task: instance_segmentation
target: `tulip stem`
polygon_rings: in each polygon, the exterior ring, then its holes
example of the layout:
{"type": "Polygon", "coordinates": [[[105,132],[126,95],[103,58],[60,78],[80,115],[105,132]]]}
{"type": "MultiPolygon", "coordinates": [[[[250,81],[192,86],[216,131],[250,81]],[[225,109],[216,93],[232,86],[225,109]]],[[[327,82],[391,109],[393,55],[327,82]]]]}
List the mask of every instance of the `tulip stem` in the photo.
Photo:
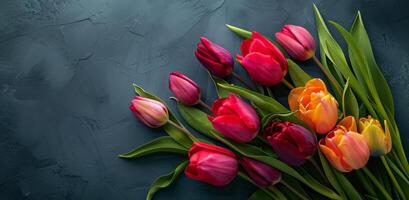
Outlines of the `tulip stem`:
{"type": "Polygon", "coordinates": [[[286,182],[283,180],[282,180],[279,182],[285,186],[295,194],[299,197],[304,200],[308,200],[310,199],[306,197],[300,193],[290,185],[286,182]]]}
{"type": "Polygon", "coordinates": [[[292,84],[285,79],[284,78],[281,82],[288,88],[291,90],[295,88],[292,84]]]}
{"type": "Polygon", "coordinates": [[[168,120],[168,123],[177,129],[181,131],[187,135],[193,142],[197,142],[200,141],[185,128],[181,126],[170,120],[168,120]]]}
{"type": "Polygon", "coordinates": [[[364,171],[364,172],[371,180],[374,184],[380,191],[384,196],[386,199],[391,200],[393,199],[391,197],[386,190],[381,184],[367,167],[365,167],[361,169],[364,171]]]}
{"type": "Polygon", "coordinates": [[[210,111],[212,111],[212,108],[204,102],[201,100],[200,99],[198,103],[203,107],[210,111]]]}
{"type": "Polygon", "coordinates": [[[335,78],[329,71],[328,69],[324,67],[324,66],[316,56],[314,55],[312,58],[314,61],[319,67],[326,77],[327,77],[334,87],[334,88],[338,94],[342,94],[342,90],[339,84],[335,78]]]}
{"type": "Polygon", "coordinates": [[[232,76],[242,83],[243,84],[248,88],[252,90],[254,89],[250,86],[251,85],[247,83],[241,76],[234,72],[232,72],[232,76]]]}

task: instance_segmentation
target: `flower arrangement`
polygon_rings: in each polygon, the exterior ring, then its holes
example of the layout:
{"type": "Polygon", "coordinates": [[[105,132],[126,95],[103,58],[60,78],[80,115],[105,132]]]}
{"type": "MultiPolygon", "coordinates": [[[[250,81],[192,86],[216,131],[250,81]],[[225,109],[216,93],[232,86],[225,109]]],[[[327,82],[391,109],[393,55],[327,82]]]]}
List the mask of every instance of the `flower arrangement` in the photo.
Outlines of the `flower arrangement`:
{"type": "Polygon", "coordinates": [[[227,24],[230,30],[245,38],[240,47],[241,52],[234,57],[246,71],[253,83],[248,83],[233,71],[235,63],[232,55],[226,49],[204,37],[200,38],[195,55],[200,63],[207,69],[217,91],[218,97],[210,107],[202,101],[200,87],[195,81],[179,72],[172,72],[169,76],[169,88],[173,94],[180,115],[187,124],[205,137],[199,138],[188,131],[169,109],[164,101],[134,85],[137,95],[131,102],[130,109],[140,121],[153,128],[162,128],[167,134],[120,156],[124,158],[134,158],[158,152],[167,152],[178,153],[186,156],[187,160],[178,165],[174,171],[157,179],[148,190],[147,199],[151,199],[157,191],[168,186],[183,172],[189,178],[216,186],[226,186],[238,176],[259,187],[248,199],[409,199],[409,165],[402,145],[398,128],[394,116],[394,105],[391,91],[374,57],[369,39],[359,11],[349,31],[335,22],[329,22],[342,36],[348,47],[348,58],[344,53],[337,41],[333,38],[318,9],[314,6],[319,45],[305,27],[286,25],[275,34],[275,40],[266,37],[257,32],[250,32],[227,24]],[[329,85],[323,79],[310,77],[293,59],[300,63],[312,59],[323,72],[329,85]],[[289,89],[288,102],[289,108],[276,101],[270,88],[281,83],[289,89]],[[231,75],[241,82],[240,86],[229,83],[224,79],[231,75]],[[319,59],[316,56],[317,46],[320,51],[319,59]],[[224,146],[214,144],[215,140],[224,146]]]}

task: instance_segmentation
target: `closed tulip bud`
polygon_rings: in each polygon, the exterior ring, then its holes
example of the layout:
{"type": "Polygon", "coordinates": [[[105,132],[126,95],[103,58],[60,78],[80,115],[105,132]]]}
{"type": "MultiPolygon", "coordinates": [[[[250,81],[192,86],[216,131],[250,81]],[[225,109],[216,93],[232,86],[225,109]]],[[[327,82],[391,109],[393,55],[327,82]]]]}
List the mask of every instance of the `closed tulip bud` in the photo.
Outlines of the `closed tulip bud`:
{"type": "Polygon", "coordinates": [[[308,60],[314,56],[316,48],[314,39],[312,35],[304,28],[300,26],[290,25],[285,25],[280,32],[276,32],[275,36],[278,42],[288,53],[292,57],[297,60],[302,61],[308,60]]]}
{"type": "Polygon", "coordinates": [[[385,129],[385,131],[382,127],[382,126],[378,120],[374,119],[370,116],[367,117],[369,118],[360,118],[359,121],[359,129],[361,133],[364,137],[369,147],[370,153],[373,156],[379,156],[384,155],[390,152],[392,147],[392,143],[389,129],[386,120],[384,121],[385,129]]]}
{"type": "Polygon", "coordinates": [[[335,98],[328,92],[324,82],[320,79],[316,78],[310,80],[306,83],[305,87],[298,87],[292,90],[289,95],[288,100],[290,108],[293,112],[297,110],[296,115],[305,122],[316,132],[320,134],[325,134],[332,130],[336,124],[338,117],[338,104],[335,98]]]}
{"type": "Polygon", "coordinates": [[[260,127],[259,118],[255,110],[248,104],[242,100],[234,94],[230,94],[227,98],[222,98],[215,101],[212,107],[212,111],[214,116],[208,116],[214,128],[226,137],[240,143],[248,142],[254,138],[257,134],[260,127]]]}
{"type": "Polygon", "coordinates": [[[171,72],[169,78],[169,88],[179,101],[184,104],[189,106],[197,104],[200,100],[201,93],[200,90],[199,86],[192,80],[186,76],[179,72],[171,72]]]}
{"type": "Polygon", "coordinates": [[[240,161],[241,166],[243,167],[246,172],[250,177],[258,186],[263,187],[268,187],[277,183],[281,180],[281,172],[275,168],[271,167],[271,166],[259,161],[245,157],[243,157],[240,161]]]}
{"type": "Polygon", "coordinates": [[[337,169],[342,172],[349,172],[353,170],[359,169],[364,167],[368,161],[369,157],[369,149],[363,135],[353,131],[348,131],[345,127],[341,126],[337,126],[334,130],[329,133],[326,137],[320,140],[319,145],[321,151],[325,156],[330,163],[337,169]]]}
{"type": "Polygon", "coordinates": [[[139,119],[148,126],[152,128],[155,128],[160,127],[167,123],[169,118],[168,111],[167,107],[162,103],[158,101],[151,99],[139,96],[135,96],[133,100],[131,102],[130,109],[138,119],[139,119]]]}
{"type": "Polygon", "coordinates": [[[241,45],[241,51],[242,55],[237,55],[236,58],[242,65],[248,73],[251,79],[257,82],[258,84],[266,86],[272,86],[277,84],[281,82],[286,74],[288,70],[288,65],[286,60],[284,56],[276,46],[267,39],[257,32],[253,32],[251,37],[243,41],[241,45]]]}
{"type": "Polygon", "coordinates": [[[189,159],[189,164],[184,171],[186,176],[195,180],[201,181],[217,186],[224,186],[229,184],[236,176],[238,172],[238,163],[235,154],[228,150],[224,148],[213,145],[200,142],[195,142],[191,148],[188,153],[189,159]]]}
{"type": "Polygon", "coordinates": [[[356,122],[355,117],[351,116],[346,116],[348,117],[345,117],[339,122],[338,123],[339,126],[343,126],[344,127],[349,131],[358,132],[357,130],[357,126],[356,122]]]}
{"type": "Polygon", "coordinates": [[[216,44],[204,37],[200,37],[201,42],[198,45],[195,55],[202,65],[213,75],[220,78],[224,78],[229,75],[233,72],[234,61],[232,56],[227,50],[216,44]]]}
{"type": "Polygon", "coordinates": [[[281,160],[290,165],[297,166],[301,165],[315,153],[317,146],[317,142],[315,137],[310,131],[303,127],[299,125],[287,121],[279,122],[281,121],[276,121],[271,123],[264,131],[264,137],[270,144],[278,155],[281,160]]]}

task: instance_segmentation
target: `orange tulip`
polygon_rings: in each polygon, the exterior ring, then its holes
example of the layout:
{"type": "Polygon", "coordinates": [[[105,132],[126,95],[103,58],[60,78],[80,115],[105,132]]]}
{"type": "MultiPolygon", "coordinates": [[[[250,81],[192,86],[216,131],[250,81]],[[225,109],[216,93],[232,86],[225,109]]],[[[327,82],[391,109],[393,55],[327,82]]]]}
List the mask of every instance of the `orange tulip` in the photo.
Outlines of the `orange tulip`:
{"type": "Polygon", "coordinates": [[[336,100],[328,91],[326,87],[324,82],[318,78],[309,80],[304,87],[298,87],[292,90],[289,95],[288,100],[291,111],[299,110],[296,115],[310,126],[316,132],[320,134],[325,134],[332,130],[336,124],[338,116],[338,104],[336,100]]]}
{"type": "Polygon", "coordinates": [[[338,124],[339,126],[343,126],[344,127],[349,131],[358,132],[357,129],[357,124],[355,118],[356,117],[350,116],[346,116],[348,117],[344,117],[338,124]]]}
{"type": "Polygon", "coordinates": [[[349,172],[356,169],[359,169],[365,166],[369,159],[369,149],[367,144],[363,135],[353,131],[349,131],[343,126],[338,126],[334,130],[329,133],[326,137],[320,140],[319,145],[321,151],[325,156],[330,163],[337,169],[342,172],[349,172]]]}

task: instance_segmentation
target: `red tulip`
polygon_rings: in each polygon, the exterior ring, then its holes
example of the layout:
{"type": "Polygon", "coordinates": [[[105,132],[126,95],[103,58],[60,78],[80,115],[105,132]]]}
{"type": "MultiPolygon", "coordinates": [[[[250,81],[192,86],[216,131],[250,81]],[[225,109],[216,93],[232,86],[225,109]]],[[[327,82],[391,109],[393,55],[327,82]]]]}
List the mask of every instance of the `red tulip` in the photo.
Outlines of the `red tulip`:
{"type": "Polygon", "coordinates": [[[199,43],[195,54],[197,58],[203,66],[207,68],[211,74],[215,76],[220,78],[224,78],[229,75],[233,72],[234,61],[231,55],[227,50],[216,44],[204,37],[200,37],[201,42],[199,43]]]}
{"type": "Polygon", "coordinates": [[[305,128],[299,125],[286,121],[281,122],[275,121],[269,127],[264,130],[264,136],[269,143],[270,143],[274,150],[278,155],[280,159],[288,164],[292,165],[297,166],[301,165],[315,153],[317,146],[317,142],[315,136],[309,131],[305,128]]]}
{"type": "Polygon", "coordinates": [[[134,114],[139,119],[148,126],[154,128],[160,127],[161,126],[167,123],[169,118],[168,113],[167,107],[162,103],[158,101],[151,99],[139,96],[135,96],[133,100],[131,102],[130,109],[134,114]]]}
{"type": "Polygon", "coordinates": [[[281,180],[281,172],[271,166],[259,161],[245,157],[243,157],[240,161],[240,163],[247,173],[255,183],[261,187],[267,187],[275,184],[281,180]]]}
{"type": "Polygon", "coordinates": [[[230,94],[228,98],[222,98],[215,101],[212,107],[212,110],[214,117],[210,116],[208,117],[212,124],[214,128],[226,137],[231,139],[237,142],[248,142],[254,138],[257,134],[260,127],[259,118],[255,110],[249,105],[234,94],[230,94]]]}
{"type": "Polygon", "coordinates": [[[185,170],[185,174],[186,176],[195,180],[201,181],[217,186],[224,186],[229,184],[236,176],[238,172],[238,163],[235,154],[228,150],[224,148],[217,146],[200,142],[195,142],[189,151],[188,155],[189,157],[189,164],[185,170]]]}
{"type": "Polygon", "coordinates": [[[253,32],[251,38],[244,40],[241,45],[241,51],[242,55],[236,55],[237,60],[241,63],[248,73],[251,78],[258,83],[265,86],[272,86],[280,83],[286,74],[288,69],[288,65],[286,60],[284,56],[276,46],[257,32],[253,32]]]}
{"type": "Polygon", "coordinates": [[[200,100],[200,98],[201,94],[200,89],[196,83],[192,80],[186,76],[179,72],[174,71],[176,72],[171,72],[169,78],[169,88],[179,101],[186,105],[193,105],[197,104],[200,100]]]}
{"type": "Polygon", "coordinates": [[[316,49],[314,37],[304,28],[300,26],[290,25],[285,25],[280,32],[276,32],[275,36],[279,44],[295,59],[300,61],[304,61],[309,59],[313,57],[316,49]]]}

